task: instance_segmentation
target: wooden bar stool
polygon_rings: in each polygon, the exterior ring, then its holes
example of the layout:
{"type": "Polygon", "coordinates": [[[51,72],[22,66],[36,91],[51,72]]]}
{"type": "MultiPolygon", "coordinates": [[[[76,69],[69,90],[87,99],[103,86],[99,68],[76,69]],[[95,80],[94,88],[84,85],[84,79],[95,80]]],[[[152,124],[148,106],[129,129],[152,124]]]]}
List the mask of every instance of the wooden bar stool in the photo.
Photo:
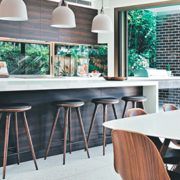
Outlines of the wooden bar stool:
{"type": "MultiPolygon", "coordinates": [[[[106,122],[107,120],[107,109],[108,105],[112,105],[113,110],[115,118],[116,119],[117,119],[117,115],[115,107],[115,104],[119,103],[119,99],[112,97],[105,97],[103,98],[98,98],[92,99],[92,103],[96,104],[95,105],[95,107],[93,115],[91,122],[89,131],[87,141],[89,142],[91,131],[94,124],[98,108],[99,105],[103,105],[103,122],[106,122]]],[[[106,129],[107,128],[103,127],[103,155],[105,155],[106,138],[106,129]]]]}
{"type": "Polygon", "coordinates": [[[148,100],[147,99],[145,96],[125,96],[121,98],[124,102],[125,100],[124,110],[123,111],[122,118],[126,117],[125,116],[125,114],[128,102],[132,102],[132,107],[135,108],[137,107],[137,103],[141,103],[142,105],[143,110],[144,108],[144,102],[148,100]]]}
{"type": "Polygon", "coordinates": [[[14,114],[15,129],[17,150],[17,161],[18,165],[20,162],[19,149],[19,145],[18,128],[18,122],[17,113],[22,113],[24,118],[24,126],[25,130],[28,140],[31,151],[35,166],[36,170],[38,170],[38,167],[36,161],[36,156],[34,150],[33,144],[32,141],[28,124],[26,115],[26,111],[30,110],[31,108],[32,107],[26,104],[7,104],[5,105],[0,105],[0,112],[1,116],[4,112],[6,115],[5,133],[4,147],[3,160],[3,179],[5,179],[6,173],[7,158],[8,152],[9,133],[10,128],[11,118],[12,114],[14,114]]]}
{"type": "Polygon", "coordinates": [[[87,153],[88,158],[90,158],[89,152],[88,149],[88,145],[85,133],[82,117],[81,116],[80,107],[84,105],[84,102],[80,100],[68,100],[64,101],[60,101],[56,102],[57,110],[56,117],[53,124],[50,135],[47,148],[45,154],[45,159],[47,158],[50,148],[54,134],[58,118],[59,118],[60,110],[62,108],[64,108],[65,112],[64,121],[64,146],[63,161],[63,165],[65,164],[66,156],[67,138],[68,130],[69,132],[69,144],[70,154],[71,152],[71,112],[72,108],[75,108],[76,111],[78,116],[79,123],[83,137],[84,142],[87,153]]]}

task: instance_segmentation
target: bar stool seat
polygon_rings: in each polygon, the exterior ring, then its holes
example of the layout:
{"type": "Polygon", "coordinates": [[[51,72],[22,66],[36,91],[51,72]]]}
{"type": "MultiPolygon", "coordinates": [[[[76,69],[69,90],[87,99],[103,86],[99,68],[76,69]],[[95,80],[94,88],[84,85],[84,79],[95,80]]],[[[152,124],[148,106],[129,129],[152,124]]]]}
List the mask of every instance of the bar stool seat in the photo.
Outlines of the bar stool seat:
{"type": "Polygon", "coordinates": [[[121,98],[123,99],[121,100],[127,101],[131,101],[140,102],[144,102],[148,99],[144,96],[125,96],[121,98]]]}
{"type": "Polygon", "coordinates": [[[76,111],[78,117],[79,123],[81,130],[82,135],[83,137],[85,148],[86,149],[88,158],[90,158],[88,147],[88,145],[85,133],[82,117],[81,116],[80,107],[84,105],[84,102],[81,100],[72,99],[70,100],[66,100],[56,101],[55,103],[57,107],[57,110],[56,117],[53,123],[49,139],[47,147],[44,158],[46,159],[48,155],[52,141],[54,135],[57,122],[57,121],[59,117],[61,107],[62,109],[63,107],[65,111],[64,122],[64,144],[63,161],[63,166],[65,163],[66,158],[67,140],[67,136],[69,132],[69,150],[70,154],[72,150],[71,143],[71,111],[73,107],[76,111]]]}
{"type": "MultiPolygon", "coordinates": [[[[103,105],[103,122],[106,122],[107,120],[107,115],[108,105],[111,105],[112,107],[115,119],[117,119],[117,115],[115,107],[116,106],[114,105],[119,103],[119,99],[114,97],[104,97],[100,98],[95,98],[90,101],[95,104],[95,108],[93,114],[93,115],[90,126],[88,134],[87,141],[89,142],[90,137],[91,133],[95,120],[97,112],[99,105],[103,105]]],[[[106,138],[106,129],[107,128],[103,127],[103,155],[105,155],[106,138]]]]}
{"type": "Polygon", "coordinates": [[[124,102],[125,100],[124,110],[123,111],[122,118],[126,117],[125,116],[125,114],[128,102],[132,102],[132,106],[133,108],[137,108],[137,103],[142,103],[142,107],[144,110],[144,102],[148,100],[147,99],[145,96],[125,96],[121,98],[124,102]]]}
{"type": "Polygon", "coordinates": [[[23,115],[24,126],[30,148],[34,162],[36,170],[38,170],[37,162],[36,161],[36,157],[32,141],[28,124],[26,115],[26,111],[30,110],[31,108],[31,106],[27,104],[17,103],[13,103],[15,104],[0,104],[0,118],[4,112],[6,114],[5,133],[4,147],[3,156],[3,179],[5,179],[6,173],[7,157],[8,151],[9,135],[11,119],[12,114],[14,114],[14,120],[13,118],[15,125],[16,145],[17,153],[17,161],[18,165],[20,163],[19,144],[19,137],[18,122],[18,118],[17,114],[20,113],[24,114],[23,115]]]}
{"type": "Polygon", "coordinates": [[[80,100],[74,99],[76,100],[72,100],[60,101],[55,102],[56,106],[61,107],[80,107],[84,105],[84,102],[80,100]]]}
{"type": "Polygon", "coordinates": [[[0,112],[12,112],[10,113],[17,112],[22,112],[27,111],[31,109],[31,106],[27,104],[17,103],[15,104],[0,104],[0,112]]]}
{"type": "Polygon", "coordinates": [[[119,103],[119,99],[112,97],[106,97],[102,98],[96,98],[92,99],[93,104],[94,103],[101,104],[115,104],[119,103]]]}

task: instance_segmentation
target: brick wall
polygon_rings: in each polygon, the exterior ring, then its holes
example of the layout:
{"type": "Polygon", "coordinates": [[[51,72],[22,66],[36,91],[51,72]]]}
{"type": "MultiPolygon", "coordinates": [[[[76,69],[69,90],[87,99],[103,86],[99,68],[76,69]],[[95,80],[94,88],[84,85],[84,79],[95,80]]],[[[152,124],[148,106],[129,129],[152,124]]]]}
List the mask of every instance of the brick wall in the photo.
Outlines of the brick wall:
{"type": "Polygon", "coordinates": [[[180,13],[176,13],[172,14],[172,12],[168,12],[170,13],[162,14],[158,14],[157,17],[157,68],[161,69],[165,69],[167,64],[170,64],[172,72],[174,76],[180,76],[180,13]]]}
{"type": "Polygon", "coordinates": [[[174,104],[178,107],[180,108],[180,90],[179,88],[177,89],[163,89],[159,90],[159,102],[160,108],[163,104],[167,103],[171,103],[174,104]]]}
{"type": "MultiPolygon", "coordinates": [[[[156,65],[158,69],[165,69],[167,64],[170,64],[172,72],[174,76],[180,76],[180,13],[174,13],[170,12],[165,14],[158,14],[157,19],[157,61],[156,65]]],[[[180,101],[180,89],[162,89],[164,90],[159,90],[159,103],[160,107],[165,103],[172,103],[179,107],[180,101]]]]}

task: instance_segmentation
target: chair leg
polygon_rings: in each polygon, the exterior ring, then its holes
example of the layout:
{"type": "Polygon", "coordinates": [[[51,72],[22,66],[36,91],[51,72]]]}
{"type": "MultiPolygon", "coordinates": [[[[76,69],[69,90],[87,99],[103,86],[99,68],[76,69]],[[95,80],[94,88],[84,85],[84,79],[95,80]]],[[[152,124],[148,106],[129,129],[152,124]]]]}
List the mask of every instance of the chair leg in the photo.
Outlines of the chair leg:
{"type": "Polygon", "coordinates": [[[31,137],[29,128],[26,115],[26,112],[23,112],[24,120],[24,124],[25,130],[28,140],[31,151],[35,166],[36,170],[38,170],[37,162],[36,161],[36,157],[33,145],[31,137]]]}
{"type": "Polygon", "coordinates": [[[69,153],[71,154],[72,153],[72,149],[71,138],[71,107],[69,110],[68,124],[69,138],[69,153]]]}
{"type": "Polygon", "coordinates": [[[134,101],[132,101],[132,108],[136,108],[136,105],[134,101]]]}
{"type": "MultiPolygon", "coordinates": [[[[106,141],[106,129],[103,125],[103,157],[105,155],[105,151],[106,141]]],[[[106,122],[107,120],[107,106],[105,103],[103,106],[103,122],[106,122]]]]}
{"type": "Polygon", "coordinates": [[[19,166],[20,162],[20,158],[19,151],[20,151],[19,144],[19,134],[18,136],[19,133],[18,126],[17,113],[15,113],[15,127],[16,141],[17,155],[17,162],[19,166]]]}
{"type": "Polygon", "coordinates": [[[82,118],[80,110],[80,108],[76,108],[77,113],[78,117],[81,130],[82,133],[85,146],[85,150],[86,148],[88,158],[90,158],[88,147],[88,145],[85,132],[82,118]]]}
{"type": "Polygon", "coordinates": [[[10,120],[11,114],[9,113],[7,113],[6,118],[5,133],[4,147],[3,158],[3,179],[5,179],[6,173],[7,158],[8,149],[9,135],[10,124],[10,120]]]}
{"type": "Polygon", "coordinates": [[[113,103],[112,106],[114,114],[115,119],[118,119],[115,106],[113,103]]]}
{"type": "Polygon", "coordinates": [[[125,101],[124,110],[123,111],[122,118],[126,117],[125,116],[125,114],[127,106],[127,101],[125,101]]]}
{"type": "Polygon", "coordinates": [[[99,105],[95,104],[95,108],[93,114],[93,115],[90,126],[87,138],[87,142],[89,143],[90,136],[92,128],[93,127],[96,116],[97,112],[98,106],[99,105]]]}
{"type": "Polygon", "coordinates": [[[48,145],[46,150],[44,159],[46,159],[49,153],[50,148],[54,134],[56,127],[57,122],[59,117],[60,109],[61,108],[58,108],[55,119],[53,123],[50,135],[48,142],[48,145]]]}
{"type": "Polygon", "coordinates": [[[68,116],[69,112],[69,109],[71,108],[65,108],[65,112],[64,127],[64,145],[63,160],[63,165],[65,165],[66,156],[67,140],[68,126],[68,118],[69,114],[68,116]]]}
{"type": "Polygon", "coordinates": [[[169,146],[171,140],[169,139],[165,139],[160,149],[160,152],[162,159],[166,153],[167,150],[169,146]]]}

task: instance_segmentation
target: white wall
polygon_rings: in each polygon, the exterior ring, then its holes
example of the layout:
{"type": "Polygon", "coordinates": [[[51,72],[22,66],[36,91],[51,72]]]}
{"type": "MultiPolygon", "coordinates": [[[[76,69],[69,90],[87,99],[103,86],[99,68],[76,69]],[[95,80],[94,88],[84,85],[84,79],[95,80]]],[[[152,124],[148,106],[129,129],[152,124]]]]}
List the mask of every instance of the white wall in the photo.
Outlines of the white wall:
{"type": "MultiPolygon", "coordinates": [[[[155,2],[159,2],[168,1],[166,0],[104,0],[105,8],[105,13],[111,17],[113,24],[114,22],[114,8],[116,7],[120,7],[132,5],[141,4],[145,4],[155,2]]],[[[106,35],[100,34],[98,36],[98,42],[101,43],[108,43],[108,73],[109,71],[108,75],[110,76],[114,76],[114,31],[113,33],[105,34],[106,35]]],[[[94,2],[94,6],[96,6],[98,8],[102,7],[101,6],[101,1],[99,0],[95,0],[94,2]]],[[[113,26],[114,28],[114,25],[113,26]]]]}

